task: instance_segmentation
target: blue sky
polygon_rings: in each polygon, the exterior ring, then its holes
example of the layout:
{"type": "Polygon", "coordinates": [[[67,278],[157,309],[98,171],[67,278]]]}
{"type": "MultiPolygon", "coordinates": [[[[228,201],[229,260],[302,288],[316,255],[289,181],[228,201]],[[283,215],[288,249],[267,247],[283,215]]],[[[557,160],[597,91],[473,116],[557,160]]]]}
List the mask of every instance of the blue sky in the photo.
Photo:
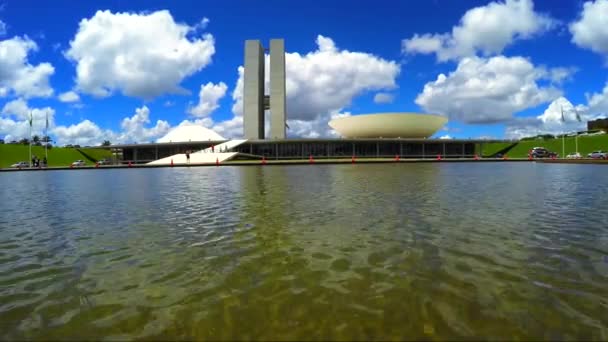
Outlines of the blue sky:
{"type": "Polygon", "coordinates": [[[289,135],[306,137],[335,136],[326,123],[333,117],[377,112],[408,111],[447,114],[450,123],[435,135],[463,138],[492,137],[515,137],[583,128],[584,122],[575,121],[575,110],[585,119],[599,117],[608,111],[607,69],[608,33],[602,20],[608,18],[608,0],[583,1],[563,0],[454,1],[450,0],[416,1],[324,1],[315,3],[286,1],[64,1],[4,0],[0,14],[0,70],[0,137],[11,139],[30,135],[26,121],[30,111],[34,113],[34,132],[42,132],[46,115],[51,116],[49,133],[57,143],[95,144],[107,139],[116,142],[152,142],[180,124],[201,124],[231,138],[242,133],[237,69],[242,65],[244,40],[284,38],[288,55],[288,119],[291,118],[289,135]],[[565,109],[567,122],[561,122],[561,109],[565,109]],[[202,85],[208,85],[203,96],[199,94],[202,85]],[[379,92],[385,101],[373,101],[379,92]]]}

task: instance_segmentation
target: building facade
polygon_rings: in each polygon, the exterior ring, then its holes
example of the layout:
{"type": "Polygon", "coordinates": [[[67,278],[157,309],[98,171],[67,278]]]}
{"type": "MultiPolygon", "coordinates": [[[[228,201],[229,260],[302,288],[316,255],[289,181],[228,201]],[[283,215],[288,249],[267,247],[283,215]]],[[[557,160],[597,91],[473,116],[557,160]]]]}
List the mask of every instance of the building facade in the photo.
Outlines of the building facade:
{"type": "Polygon", "coordinates": [[[596,130],[603,130],[608,131],[608,118],[602,118],[604,119],[600,119],[589,121],[587,123],[587,128],[589,131],[596,130]]]}

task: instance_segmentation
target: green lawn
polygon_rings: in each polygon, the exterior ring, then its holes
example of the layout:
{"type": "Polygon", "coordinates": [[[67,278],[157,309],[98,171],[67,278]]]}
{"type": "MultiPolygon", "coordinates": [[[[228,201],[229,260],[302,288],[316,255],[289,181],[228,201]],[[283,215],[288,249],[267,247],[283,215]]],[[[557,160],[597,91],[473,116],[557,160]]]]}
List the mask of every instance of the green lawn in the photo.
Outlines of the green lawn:
{"type": "MultiPolygon", "coordinates": [[[[111,152],[106,150],[99,149],[81,148],[83,149],[54,147],[48,150],[48,166],[68,166],[73,162],[80,159],[90,164],[94,164],[95,161],[105,158],[111,158],[111,152]],[[79,150],[82,150],[82,154],[79,150]]],[[[0,167],[5,168],[17,162],[29,160],[29,145],[0,144],[0,167]]],[[[32,156],[35,155],[41,160],[45,155],[44,147],[40,146],[32,146],[32,156]]]]}
{"type": "Polygon", "coordinates": [[[517,143],[506,142],[502,143],[503,142],[499,143],[483,143],[482,146],[481,156],[486,157],[491,157],[505,149],[517,143]]]}
{"type": "MultiPolygon", "coordinates": [[[[528,151],[535,147],[543,147],[562,156],[562,138],[555,138],[557,139],[533,140],[520,141],[511,149],[507,153],[508,156],[514,158],[523,158],[527,157],[528,151]]],[[[578,152],[584,157],[589,153],[596,150],[608,150],[608,134],[604,135],[590,136],[578,136],[578,152]]],[[[487,156],[492,155],[488,152],[498,151],[505,147],[506,143],[486,143],[483,148],[483,156],[487,156]]],[[[575,137],[565,137],[565,155],[576,152],[576,148],[575,137]]]]}

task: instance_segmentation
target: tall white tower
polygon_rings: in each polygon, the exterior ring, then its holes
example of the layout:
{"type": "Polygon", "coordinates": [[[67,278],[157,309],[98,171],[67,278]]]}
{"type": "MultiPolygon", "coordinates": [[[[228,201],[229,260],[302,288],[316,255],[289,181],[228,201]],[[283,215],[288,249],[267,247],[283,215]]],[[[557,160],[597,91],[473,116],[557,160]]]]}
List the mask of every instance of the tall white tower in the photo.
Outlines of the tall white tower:
{"type": "Polygon", "coordinates": [[[248,139],[264,139],[264,111],[269,108],[271,117],[270,138],[275,139],[284,139],[286,135],[286,76],[284,39],[271,39],[270,44],[270,95],[264,95],[264,57],[264,50],[259,40],[247,40],[245,44],[245,62],[243,98],[244,137],[248,139]]]}

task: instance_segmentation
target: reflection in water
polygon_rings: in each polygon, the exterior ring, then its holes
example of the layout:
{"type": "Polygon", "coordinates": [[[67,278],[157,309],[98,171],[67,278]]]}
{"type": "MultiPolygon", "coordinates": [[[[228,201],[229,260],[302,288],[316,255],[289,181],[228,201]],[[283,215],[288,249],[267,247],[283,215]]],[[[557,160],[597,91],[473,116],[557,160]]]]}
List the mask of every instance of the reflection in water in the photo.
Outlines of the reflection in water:
{"type": "Polygon", "coordinates": [[[495,339],[608,339],[608,228],[605,224],[607,194],[596,184],[605,184],[608,178],[592,165],[483,164],[403,164],[242,167],[84,171],[4,174],[0,181],[3,197],[3,214],[0,218],[0,335],[2,339],[199,339],[214,340],[255,339],[312,340],[495,339]]]}

